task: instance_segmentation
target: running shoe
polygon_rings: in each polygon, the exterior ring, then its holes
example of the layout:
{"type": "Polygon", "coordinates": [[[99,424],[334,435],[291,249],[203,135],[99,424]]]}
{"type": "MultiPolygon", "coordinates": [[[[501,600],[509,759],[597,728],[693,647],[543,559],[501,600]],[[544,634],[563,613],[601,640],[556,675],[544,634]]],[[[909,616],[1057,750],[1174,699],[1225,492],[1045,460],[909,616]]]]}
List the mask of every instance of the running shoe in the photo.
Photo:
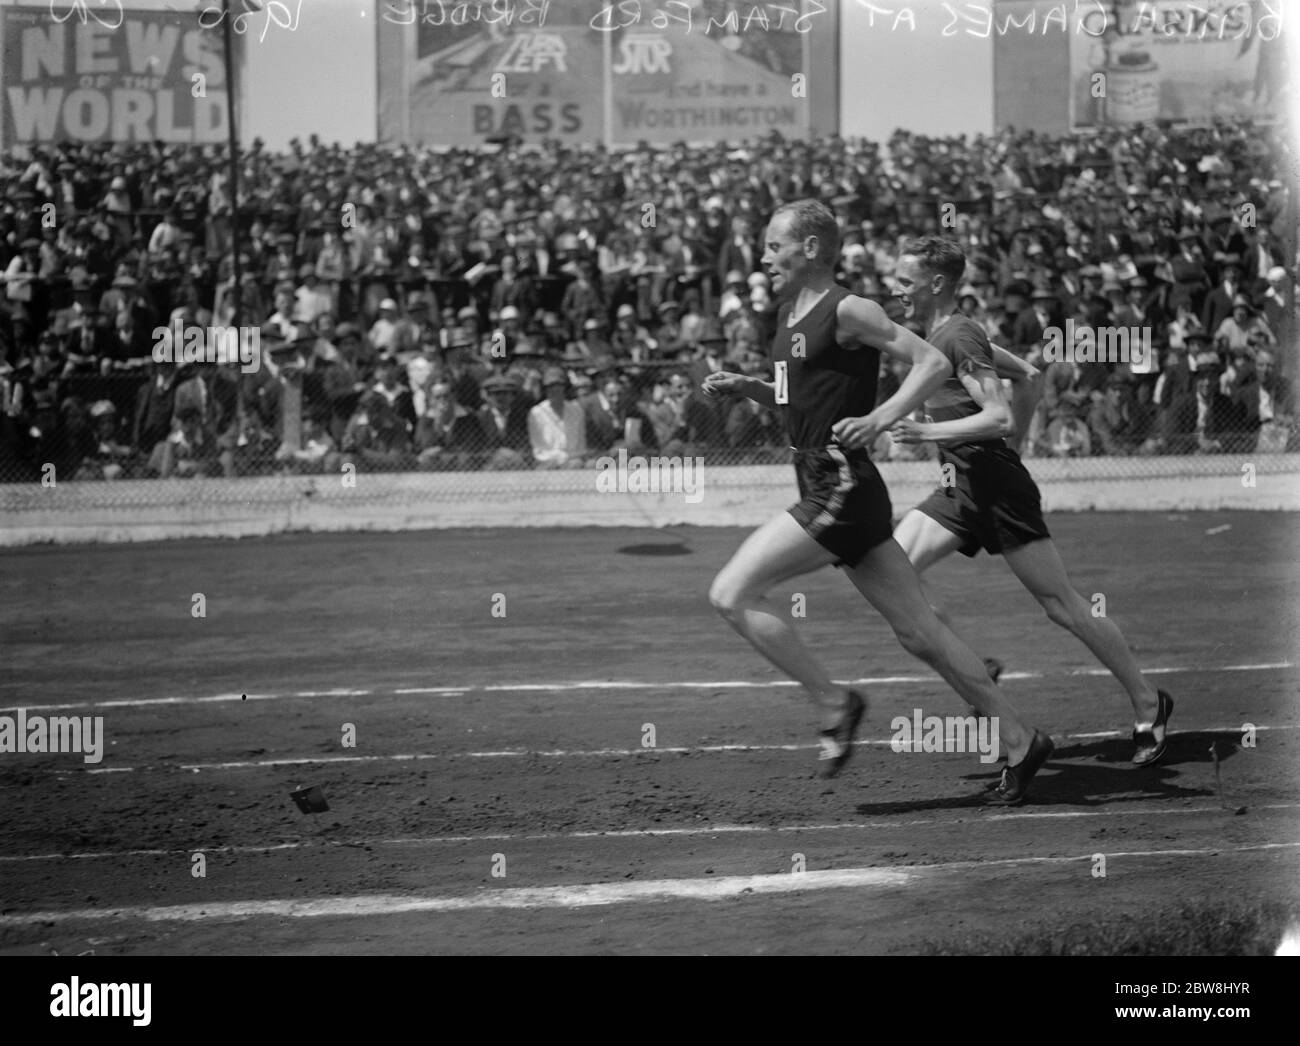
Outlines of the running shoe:
{"type": "Polygon", "coordinates": [[[1019,764],[1003,768],[1001,778],[996,787],[986,795],[985,800],[989,805],[1008,806],[1019,805],[1025,801],[1029,784],[1051,754],[1055,747],[1050,737],[1035,730],[1027,755],[1019,764]]]}
{"type": "Polygon", "coordinates": [[[1172,698],[1164,690],[1158,690],[1158,713],[1152,725],[1135,728],[1132,735],[1136,750],[1131,762],[1138,766],[1147,766],[1154,765],[1166,754],[1168,739],[1167,723],[1174,706],[1172,698]],[[1162,727],[1162,736],[1157,740],[1154,730],[1162,727]]]}
{"type": "Polygon", "coordinates": [[[856,691],[850,689],[845,711],[840,722],[836,727],[820,732],[819,738],[821,746],[819,760],[822,764],[820,774],[824,778],[831,778],[836,776],[852,754],[855,735],[867,709],[867,700],[856,691]]]}

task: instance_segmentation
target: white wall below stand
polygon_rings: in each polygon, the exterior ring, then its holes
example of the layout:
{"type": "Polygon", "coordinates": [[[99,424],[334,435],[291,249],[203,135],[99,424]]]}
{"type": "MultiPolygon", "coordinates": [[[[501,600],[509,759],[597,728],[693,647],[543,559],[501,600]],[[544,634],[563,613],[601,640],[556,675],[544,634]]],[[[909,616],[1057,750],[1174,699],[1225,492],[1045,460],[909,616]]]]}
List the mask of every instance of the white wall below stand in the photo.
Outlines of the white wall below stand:
{"type": "MultiPolygon", "coordinates": [[[[386,531],[475,527],[670,526],[674,525],[753,526],[797,500],[790,466],[708,467],[695,504],[682,493],[604,493],[596,489],[593,471],[460,473],[358,474],[353,488],[334,476],[56,483],[51,489],[32,484],[0,486],[0,546],[54,543],[145,541],[191,537],[253,536],[296,531],[386,531]]],[[[1116,460],[1029,461],[1049,512],[1105,510],[1110,511],[1273,510],[1300,511],[1300,455],[1255,458],[1253,487],[1235,460],[1198,458],[1139,459],[1149,474],[1116,479],[1116,460]]],[[[881,466],[897,516],[924,497],[937,485],[934,463],[887,463],[881,466]]]]}

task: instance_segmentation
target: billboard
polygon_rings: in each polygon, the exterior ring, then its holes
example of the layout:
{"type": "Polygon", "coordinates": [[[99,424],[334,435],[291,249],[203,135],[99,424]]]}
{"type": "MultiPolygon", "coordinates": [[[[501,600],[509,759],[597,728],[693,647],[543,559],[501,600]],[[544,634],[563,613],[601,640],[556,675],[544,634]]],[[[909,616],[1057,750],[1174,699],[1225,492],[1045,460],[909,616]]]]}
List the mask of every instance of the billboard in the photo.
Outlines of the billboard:
{"type": "Polygon", "coordinates": [[[1287,86],[1286,55],[1282,36],[1283,0],[1119,0],[1071,37],[1069,52],[1071,129],[1167,120],[1201,122],[1219,118],[1266,118],[1282,114],[1287,86]]]}
{"type": "Polygon", "coordinates": [[[776,130],[791,138],[836,131],[838,123],[837,4],[812,0],[758,3],[729,0],[673,0],[666,2],[569,0],[383,0],[380,6],[378,80],[379,140],[466,147],[500,136],[620,145],[751,138],[776,130]]]}
{"type": "MultiPolygon", "coordinates": [[[[125,11],[118,4],[100,5],[53,3],[43,6],[0,8],[0,93],[0,139],[3,143],[156,141],[199,144],[225,142],[228,131],[228,103],[220,28],[201,27],[197,12],[125,11]]],[[[235,61],[241,61],[241,37],[236,35],[235,61]]]]}

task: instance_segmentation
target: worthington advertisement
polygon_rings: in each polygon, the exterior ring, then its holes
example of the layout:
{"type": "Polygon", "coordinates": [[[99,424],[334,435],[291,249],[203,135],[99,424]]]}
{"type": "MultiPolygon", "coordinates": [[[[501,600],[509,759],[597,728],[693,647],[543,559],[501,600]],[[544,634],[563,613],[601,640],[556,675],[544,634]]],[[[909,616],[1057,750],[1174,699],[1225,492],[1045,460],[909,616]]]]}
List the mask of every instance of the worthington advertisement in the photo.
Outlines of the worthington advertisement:
{"type": "Polygon", "coordinates": [[[690,3],[594,3],[588,0],[422,4],[407,0],[388,0],[379,6],[379,139],[431,145],[470,146],[507,136],[533,141],[552,138],[574,143],[604,141],[611,145],[752,139],[774,130],[790,138],[837,130],[836,63],[839,12],[835,3],[797,0],[780,3],[736,3],[731,0],[694,0],[690,3]]]}

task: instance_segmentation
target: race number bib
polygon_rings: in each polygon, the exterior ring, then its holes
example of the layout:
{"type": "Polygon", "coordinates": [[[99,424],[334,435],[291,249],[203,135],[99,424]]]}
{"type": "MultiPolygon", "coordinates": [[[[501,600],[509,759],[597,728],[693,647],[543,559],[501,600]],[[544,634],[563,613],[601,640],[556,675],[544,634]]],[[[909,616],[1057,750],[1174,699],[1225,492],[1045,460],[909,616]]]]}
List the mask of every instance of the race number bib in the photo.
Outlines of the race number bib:
{"type": "Polygon", "coordinates": [[[789,404],[788,388],[788,361],[775,361],[774,369],[775,385],[775,403],[781,405],[789,404]]]}

